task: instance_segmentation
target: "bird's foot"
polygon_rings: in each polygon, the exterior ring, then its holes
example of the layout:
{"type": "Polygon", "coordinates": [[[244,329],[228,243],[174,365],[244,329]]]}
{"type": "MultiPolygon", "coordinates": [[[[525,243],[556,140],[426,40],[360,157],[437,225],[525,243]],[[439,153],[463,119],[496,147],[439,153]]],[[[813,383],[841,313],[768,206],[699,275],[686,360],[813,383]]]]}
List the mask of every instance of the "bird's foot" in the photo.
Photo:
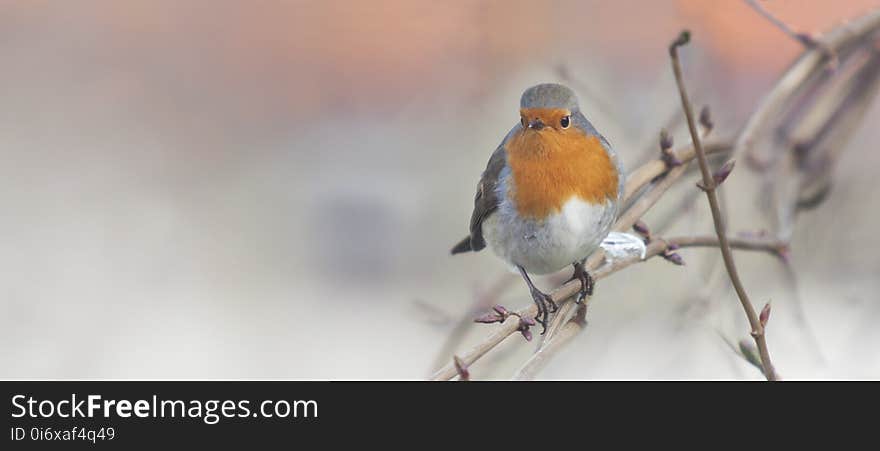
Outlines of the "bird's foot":
{"type": "Polygon", "coordinates": [[[538,312],[535,319],[540,325],[541,323],[543,329],[541,333],[542,335],[546,332],[549,314],[554,313],[558,310],[558,307],[550,295],[546,294],[535,288],[531,288],[530,290],[532,298],[536,305],[538,312]]]}
{"type": "Polygon", "coordinates": [[[585,268],[583,263],[574,263],[574,272],[569,281],[578,280],[581,282],[581,288],[578,293],[576,300],[576,303],[580,304],[587,296],[592,296],[595,284],[595,281],[585,268]]]}
{"type": "Polygon", "coordinates": [[[544,293],[537,288],[532,282],[525,269],[521,266],[517,265],[516,267],[527,284],[530,290],[531,295],[537,307],[537,314],[534,319],[543,326],[542,335],[546,333],[549,314],[557,311],[558,307],[557,305],[550,295],[544,293]]]}

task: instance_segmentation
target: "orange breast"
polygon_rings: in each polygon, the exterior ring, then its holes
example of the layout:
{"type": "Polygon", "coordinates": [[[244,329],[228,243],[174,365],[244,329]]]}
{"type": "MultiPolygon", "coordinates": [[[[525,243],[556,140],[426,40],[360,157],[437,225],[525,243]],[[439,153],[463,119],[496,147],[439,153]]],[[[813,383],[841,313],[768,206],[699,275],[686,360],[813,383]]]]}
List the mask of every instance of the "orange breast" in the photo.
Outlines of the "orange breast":
{"type": "Polygon", "coordinates": [[[567,130],[521,131],[514,135],[506,146],[508,161],[515,186],[511,193],[520,216],[541,220],[550,214],[559,212],[564,204],[573,196],[592,203],[604,203],[608,199],[615,199],[618,194],[618,171],[598,138],[573,127],[567,130]]]}

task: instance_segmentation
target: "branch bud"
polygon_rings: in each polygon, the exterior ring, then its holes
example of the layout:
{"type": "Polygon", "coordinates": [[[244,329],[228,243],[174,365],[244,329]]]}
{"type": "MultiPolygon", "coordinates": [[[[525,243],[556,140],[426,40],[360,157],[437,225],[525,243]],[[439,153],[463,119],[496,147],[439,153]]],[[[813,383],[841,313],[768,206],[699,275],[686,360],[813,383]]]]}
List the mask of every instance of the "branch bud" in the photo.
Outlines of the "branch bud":
{"type": "Polygon", "coordinates": [[[505,318],[509,316],[511,314],[510,313],[504,306],[500,305],[496,305],[492,307],[494,311],[505,318]]]}
{"type": "Polygon", "coordinates": [[[666,129],[662,129],[660,133],[660,138],[659,142],[662,151],[666,151],[672,148],[673,144],[673,138],[666,129]]]}
{"type": "Polygon", "coordinates": [[[536,325],[536,321],[531,317],[525,316],[527,317],[520,317],[519,327],[518,330],[527,341],[531,341],[533,337],[529,327],[536,325]]]}
{"type": "Polygon", "coordinates": [[[677,47],[682,46],[686,44],[690,41],[690,34],[689,30],[683,30],[675,40],[671,44],[669,48],[670,55],[673,55],[675,52],[677,47]]]}
{"type": "Polygon", "coordinates": [[[474,319],[475,322],[480,323],[489,324],[497,322],[502,323],[513,313],[509,311],[503,306],[499,305],[492,306],[492,311],[478,317],[474,319]]]}
{"type": "Polygon", "coordinates": [[[454,364],[457,372],[459,376],[459,381],[470,381],[470,375],[468,367],[464,363],[458,356],[453,356],[454,364]]]}
{"type": "Polygon", "coordinates": [[[713,175],[714,182],[716,187],[725,181],[732,171],[735,165],[735,160],[729,160],[723,164],[713,175]]]}
{"type": "Polygon", "coordinates": [[[650,238],[651,232],[647,225],[641,220],[637,220],[633,225],[633,230],[641,235],[646,238],[650,238]]]}
{"type": "Polygon", "coordinates": [[[759,318],[760,323],[762,327],[765,327],[769,319],[771,311],[771,303],[768,301],[763,308],[760,313],[759,318]]]}
{"type": "Polygon", "coordinates": [[[786,264],[790,263],[791,254],[789,245],[784,245],[777,249],[777,254],[782,261],[786,264]]]}
{"type": "Polygon", "coordinates": [[[492,312],[494,313],[489,313],[479,316],[474,319],[474,322],[479,323],[489,324],[497,322],[503,322],[504,318],[496,313],[492,312]]]}
{"type": "Polygon", "coordinates": [[[714,126],[714,122],[711,116],[710,110],[708,106],[704,106],[701,110],[699,117],[699,122],[704,128],[704,135],[708,135],[712,131],[714,126]]]}
{"type": "Polygon", "coordinates": [[[685,262],[682,257],[678,253],[667,251],[662,254],[663,258],[672,263],[679,266],[684,266],[685,262]]]}

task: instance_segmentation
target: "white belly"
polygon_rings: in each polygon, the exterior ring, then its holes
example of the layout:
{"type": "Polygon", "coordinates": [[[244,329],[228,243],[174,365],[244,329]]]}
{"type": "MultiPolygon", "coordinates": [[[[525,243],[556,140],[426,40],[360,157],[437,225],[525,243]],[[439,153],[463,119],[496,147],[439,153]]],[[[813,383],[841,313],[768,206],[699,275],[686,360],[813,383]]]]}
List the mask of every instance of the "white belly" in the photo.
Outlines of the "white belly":
{"type": "Polygon", "coordinates": [[[515,213],[515,208],[507,202],[502,202],[497,211],[483,221],[484,238],[494,253],[512,265],[522,266],[527,272],[535,274],[549,274],[560,270],[573,263],[584,259],[596,249],[609,232],[617,213],[616,206],[610,202],[599,205],[590,204],[577,198],[572,198],[564,204],[560,212],[553,214],[542,221],[522,220],[515,213]]]}

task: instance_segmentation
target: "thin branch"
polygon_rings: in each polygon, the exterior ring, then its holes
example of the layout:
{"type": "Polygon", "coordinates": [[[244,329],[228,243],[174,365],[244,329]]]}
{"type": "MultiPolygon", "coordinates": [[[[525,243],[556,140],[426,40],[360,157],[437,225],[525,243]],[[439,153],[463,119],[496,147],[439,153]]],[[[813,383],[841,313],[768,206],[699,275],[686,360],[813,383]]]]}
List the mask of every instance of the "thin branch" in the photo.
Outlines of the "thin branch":
{"type": "MultiPolygon", "coordinates": [[[[764,251],[785,260],[789,247],[785,241],[754,238],[733,238],[727,237],[727,244],[732,248],[741,250],[764,251]]],[[[665,240],[669,243],[679,247],[718,247],[720,242],[718,236],[693,236],[691,237],[678,237],[665,240]]]]}
{"type": "Polygon", "coordinates": [[[761,3],[756,0],[745,0],[746,3],[777,28],[790,37],[806,47],[811,48],[822,45],[819,41],[809,33],[795,31],[791,26],[768,11],[761,3]]]}
{"type": "MultiPolygon", "coordinates": [[[[624,204],[628,201],[640,190],[652,181],[670,171],[668,164],[661,159],[655,159],[632,171],[627,176],[624,193],[624,204]]],[[[703,143],[704,149],[708,155],[730,152],[730,141],[717,139],[703,143]]],[[[694,159],[695,155],[694,149],[692,145],[687,146],[674,152],[675,157],[682,163],[686,163],[694,159]]]]}
{"type": "Polygon", "coordinates": [[[711,172],[695,123],[691,104],[684,84],[678,52],[678,47],[688,43],[690,35],[685,30],[670,46],[669,51],[674,72],[689,130],[691,134],[703,178],[702,187],[706,193],[708,199],[719,244],[725,266],[752,328],[751,332],[759,351],[765,376],[769,380],[774,381],[778,378],[772,363],[767,345],[763,326],[740,280],[733,258],[732,252],[726,235],[716,192],[716,183],[711,172]]]}

